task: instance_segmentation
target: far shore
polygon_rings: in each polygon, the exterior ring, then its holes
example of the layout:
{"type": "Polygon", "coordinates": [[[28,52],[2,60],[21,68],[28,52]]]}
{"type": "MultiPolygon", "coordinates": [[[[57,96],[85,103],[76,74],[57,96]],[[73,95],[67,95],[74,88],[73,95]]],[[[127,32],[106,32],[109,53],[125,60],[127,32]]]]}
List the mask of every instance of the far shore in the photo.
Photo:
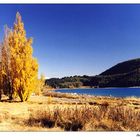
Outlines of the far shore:
{"type": "Polygon", "coordinates": [[[65,89],[63,90],[76,89],[112,89],[125,88],[140,88],[140,86],[128,87],[95,87],[97,88],[93,87],[85,86],[85,87],[71,88],[55,88],[49,89],[50,91],[54,90],[53,91],[58,90],[62,90],[65,89]]]}

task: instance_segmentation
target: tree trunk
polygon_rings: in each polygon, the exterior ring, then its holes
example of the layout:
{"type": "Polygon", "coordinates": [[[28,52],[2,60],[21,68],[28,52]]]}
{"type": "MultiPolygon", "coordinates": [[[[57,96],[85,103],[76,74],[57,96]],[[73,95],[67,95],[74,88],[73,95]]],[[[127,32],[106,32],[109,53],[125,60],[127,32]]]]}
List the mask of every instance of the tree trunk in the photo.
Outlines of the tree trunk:
{"type": "Polygon", "coordinates": [[[2,98],[2,94],[0,92],[0,102],[2,98]]]}

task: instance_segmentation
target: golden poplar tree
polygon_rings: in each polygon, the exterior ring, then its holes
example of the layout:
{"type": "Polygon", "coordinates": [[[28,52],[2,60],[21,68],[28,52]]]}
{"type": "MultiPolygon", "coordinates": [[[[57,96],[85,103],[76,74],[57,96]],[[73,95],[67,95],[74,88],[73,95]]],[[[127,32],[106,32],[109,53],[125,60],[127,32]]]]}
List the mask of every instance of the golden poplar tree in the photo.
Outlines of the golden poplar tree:
{"type": "Polygon", "coordinates": [[[3,90],[2,79],[2,44],[0,42],[0,102],[1,100],[3,90]]]}
{"type": "Polygon", "coordinates": [[[13,89],[12,94],[17,95],[20,97],[21,101],[27,101],[29,98],[31,94],[31,93],[35,91],[35,86],[37,81],[38,73],[38,65],[37,61],[32,55],[33,51],[32,46],[32,40],[30,37],[29,40],[26,36],[26,32],[24,28],[24,25],[22,21],[21,15],[18,12],[16,15],[16,21],[15,21],[13,29],[9,36],[8,41],[10,49],[10,59],[11,73],[10,71],[11,77],[10,76],[13,89]]]}
{"type": "Polygon", "coordinates": [[[10,49],[8,39],[9,41],[10,30],[6,25],[5,27],[4,38],[2,43],[1,46],[1,67],[0,71],[1,77],[0,76],[1,80],[1,93],[2,93],[9,96],[10,99],[12,99],[12,95],[11,97],[12,93],[11,79],[11,75],[10,71],[11,73],[10,58],[10,49]]]}

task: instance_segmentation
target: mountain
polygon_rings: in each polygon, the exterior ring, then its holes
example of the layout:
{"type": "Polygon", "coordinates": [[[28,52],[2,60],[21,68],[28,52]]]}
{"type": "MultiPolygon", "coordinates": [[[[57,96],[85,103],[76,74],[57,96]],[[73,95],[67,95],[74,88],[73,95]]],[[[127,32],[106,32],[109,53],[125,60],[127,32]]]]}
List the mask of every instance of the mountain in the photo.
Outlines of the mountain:
{"type": "Polygon", "coordinates": [[[127,87],[140,86],[140,58],[136,58],[138,59],[127,60],[129,61],[122,62],[114,66],[103,72],[98,76],[101,76],[102,77],[98,84],[99,84],[100,87],[127,87]]]}
{"type": "Polygon", "coordinates": [[[138,59],[134,59],[119,63],[116,65],[101,73],[100,75],[114,75],[119,74],[128,73],[135,70],[140,68],[140,58],[136,58],[138,59]]]}
{"type": "Polygon", "coordinates": [[[54,88],[72,88],[84,86],[97,87],[127,87],[140,86],[140,58],[136,58],[138,59],[134,59],[119,63],[105,71],[98,75],[94,76],[85,76],[87,75],[81,76],[73,76],[61,78],[54,78],[46,80],[46,84],[54,88]]]}

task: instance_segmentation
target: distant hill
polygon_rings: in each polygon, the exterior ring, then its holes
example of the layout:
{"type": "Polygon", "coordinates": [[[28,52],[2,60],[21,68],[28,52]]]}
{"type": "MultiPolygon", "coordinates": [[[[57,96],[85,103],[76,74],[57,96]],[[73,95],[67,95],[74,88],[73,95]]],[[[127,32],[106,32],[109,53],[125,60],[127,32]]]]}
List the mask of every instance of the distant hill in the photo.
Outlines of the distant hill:
{"type": "Polygon", "coordinates": [[[138,59],[127,60],[129,61],[122,62],[114,66],[103,72],[98,76],[101,76],[102,77],[100,82],[99,85],[101,87],[125,87],[136,86],[140,86],[140,58],[136,58],[138,59]],[[100,83],[102,82],[101,81],[103,81],[103,78],[105,82],[100,83]]]}
{"type": "Polygon", "coordinates": [[[138,59],[135,59],[119,63],[98,75],[94,76],[85,76],[87,75],[81,76],[75,76],[60,78],[54,78],[46,80],[46,84],[53,87],[54,88],[75,88],[84,86],[97,87],[127,87],[140,86],[140,58],[136,58],[138,59]]]}
{"type": "Polygon", "coordinates": [[[140,68],[140,58],[136,58],[138,59],[134,59],[119,63],[116,65],[101,73],[100,75],[110,75],[119,74],[128,73],[135,70],[140,68]]]}

